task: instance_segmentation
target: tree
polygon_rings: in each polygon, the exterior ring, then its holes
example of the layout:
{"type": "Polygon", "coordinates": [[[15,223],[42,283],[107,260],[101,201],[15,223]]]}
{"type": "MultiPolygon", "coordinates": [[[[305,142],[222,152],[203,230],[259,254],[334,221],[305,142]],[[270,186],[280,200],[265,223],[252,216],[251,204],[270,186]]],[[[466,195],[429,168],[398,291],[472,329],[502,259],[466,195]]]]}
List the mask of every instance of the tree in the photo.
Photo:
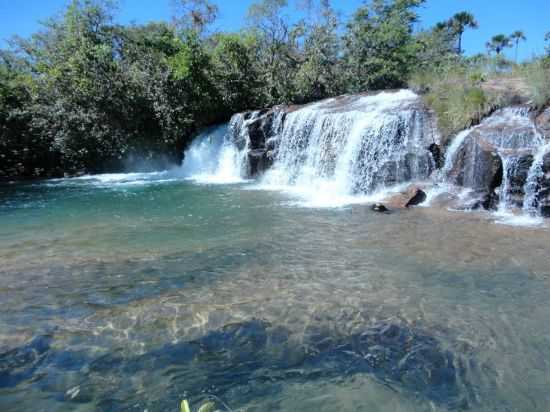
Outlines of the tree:
{"type": "Polygon", "coordinates": [[[340,39],[338,35],[339,20],[328,0],[321,0],[319,7],[319,18],[306,28],[304,38],[302,55],[303,57],[295,81],[298,102],[306,102],[340,94],[343,90],[343,75],[339,57],[340,49],[340,39]]]}
{"type": "Polygon", "coordinates": [[[418,69],[431,71],[435,66],[440,66],[452,60],[456,60],[461,57],[456,55],[456,36],[447,21],[438,23],[430,30],[418,32],[416,38],[418,45],[417,55],[418,63],[418,69]]]}
{"type": "Polygon", "coordinates": [[[486,46],[489,52],[495,51],[498,56],[505,48],[511,47],[511,44],[510,39],[508,36],[501,34],[492,37],[490,41],[486,43],[486,46]]]}
{"type": "Polygon", "coordinates": [[[283,11],[288,5],[287,0],[260,0],[250,6],[248,13],[248,20],[249,28],[258,41],[257,55],[255,61],[263,83],[263,98],[267,105],[283,103],[291,103],[295,94],[293,81],[301,61],[301,57],[298,52],[298,40],[304,34],[303,21],[292,27],[288,22],[288,18],[283,15],[283,11]]]}
{"type": "Polygon", "coordinates": [[[478,23],[475,19],[473,15],[468,12],[464,11],[454,15],[449,21],[448,24],[456,34],[458,40],[457,51],[459,55],[463,53],[462,46],[462,37],[466,28],[478,29],[478,23]]]}
{"type": "Polygon", "coordinates": [[[212,39],[213,46],[212,53],[213,72],[216,87],[223,103],[226,113],[231,114],[257,107],[261,107],[264,103],[262,100],[260,76],[255,60],[258,40],[252,33],[218,33],[212,39]]]}
{"type": "Polygon", "coordinates": [[[510,40],[515,43],[515,61],[517,64],[518,58],[518,54],[519,42],[522,41],[526,41],[526,37],[524,33],[522,31],[518,30],[512,33],[510,37],[510,40]]]}
{"type": "Polygon", "coordinates": [[[549,57],[550,55],[550,32],[547,32],[545,36],[545,41],[549,44],[546,46],[546,50],[549,57]]]}
{"type": "Polygon", "coordinates": [[[424,0],[394,0],[390,2],[383,0],[373,0],[372,2],[359,8],[353,15],[347,26],[348,30],[344,38],[345,48],[344,57],[348,79],[348,85],[349,91],[356,92],[373,89],[394,88],[401,87],[405,84],[412,69],[417,62],[418,43],[413,35],[413,26],[418,20],[417,8],[424,3],[424,0]]]}
{"type": "Polygon", "coordinates": [[[195,31],[200,35],[202,35],[207,27],[213,23],[216,19],[219,11],[217,5],[208,0],[173,0],[175,12],[174,20],[177,26],[184,29],[190,29],[195,31]]]}

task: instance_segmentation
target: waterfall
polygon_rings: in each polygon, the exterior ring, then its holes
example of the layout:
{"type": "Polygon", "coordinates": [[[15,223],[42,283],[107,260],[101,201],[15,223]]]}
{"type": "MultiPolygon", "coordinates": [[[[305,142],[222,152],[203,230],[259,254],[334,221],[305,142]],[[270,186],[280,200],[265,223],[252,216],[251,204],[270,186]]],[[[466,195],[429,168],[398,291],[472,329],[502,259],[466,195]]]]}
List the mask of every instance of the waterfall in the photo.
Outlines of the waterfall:
{"type": "Polygon", "coordinates": [[[443,166],[438,171],[433,156],[433,146],[439,144],[439,137],[434,127],[434,119],[422,104],[419,96],[407,90],[367,95],[346,95],[302,106],[276,107],[270,110],[249,112],[234,115],[228,124],[207,130],[196,139],[186,152],[181,171],[185,177],[203,183],[234,183],[247,181],[250,177],[258,177],[251,188],[283,191],[297,197],[300,205],[319,207],[333,207],[355,203],[381,200],[393,191],[399,190],[411,182],[429,182],[426,205],[443,193],[459,194],[452,199],[459,208],[496,207],[498,219],[518,218],[517,214],[522,211],[525,217],[540,214],[539,200],[543,175],[543,158],[550,148],[538,131],[528,107],[514,107],[498,110],[479,124],[457,134],[447,149],[443,166]]]}
{"type": "Polygon", "coordinates": [[[539,215],[539,201],[538,197],[541,189],[540,182],[544,174],[543,167],[544,156],[550,152],[550,143],[540,146],[535,155],[531,166],[529,170],[527,180],[524,188],[525,194],[523,205],[524,212],[530,215],[539,215]]]}
{"type": "Polygon", "coordinates": [[[198,136],[185,153],[184,160],[180,172],[184,177],[200,183],[221,184],[238,183],[243,181],[243,176],[244,158],[246,155],[246,148],[239,150],[228,137],[230,137],[228,126],[224,125],[209,129],[198,136]]]}
{"type": "Polygon", "coordinates": [[[490,194],[493,188],[492,183],[498,180],[496,164],[500,159],[502,174],[501,184],[498,188],[499,200],[497,214],[500,218],[512,216],[522,210],[534,214],[539,179],[542,172],[542,158],[544,154],[544,140],[537,129],[528,108],[524,107],[511,107],[496,111],[478,125],[457,134],[448,149],[442,174],[448,183],[470,188],[474,191],[485,190],[490,194]]]}
{"type": "Polygon", "coordinates": [[[451,142],[446,152],[444,165],[443,170],[443,177],[445,178],[451,171],[456,160],[457,152],[462,146],[466,138],[469,136],[473,129],[471,128],[463,131],[459,132],[451,142]]]}
{"type": "Polygon", "coordinates": [[[502,162],[502,166],[503,172],[502,181],[499,192],[499,196],[498,213],[504,215],[510,212],[513,208],[512,195],[512,186],[511,182],[513,177],[516,173],[518,166],[519,157],[504,155],[500,155],[502,162]]]}
{"type": "Polygon", "coordinates": [[[330,206],[364,200],[366,196],[411,180],[427,179],[434,168],[433,160],[427,148],[433,141],[432,136],[427,136],[426,117],[417,107],[419,97],[412,92],[404,90],[398,92],[356,97],[347,97],[327,100],[298,109],[287,114],[280,132],[275,136],[276,148],[273,167],[267,171],[261,182],[262,188],[287,190],[309,200],[311,205],[330,206]]]}

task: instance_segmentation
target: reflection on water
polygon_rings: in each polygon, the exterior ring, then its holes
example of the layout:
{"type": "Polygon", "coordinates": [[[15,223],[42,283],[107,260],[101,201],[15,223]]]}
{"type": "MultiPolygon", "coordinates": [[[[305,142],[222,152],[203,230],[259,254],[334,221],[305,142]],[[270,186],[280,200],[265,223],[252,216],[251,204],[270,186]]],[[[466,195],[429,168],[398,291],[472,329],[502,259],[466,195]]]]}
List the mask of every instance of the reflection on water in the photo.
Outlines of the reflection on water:
{"type": "Polygon", "coordinates": [[[152,175],[115,175],[0,187],[0,411],[178,410],[179,401],[187,397],[196,407],[207,394],[217,395],[235,410],[342,411],[430,411],[434,410],[545,411],[550,400],[548,389],[550,385],[550,254],[550,232],[545,229],[496,225],[481,214],[455,213],[425,207],[381,216],[360,205],[336,209],[294,208],[284,193],[244,190],[239,186],[194,185],[171,174],[152,175]]]}

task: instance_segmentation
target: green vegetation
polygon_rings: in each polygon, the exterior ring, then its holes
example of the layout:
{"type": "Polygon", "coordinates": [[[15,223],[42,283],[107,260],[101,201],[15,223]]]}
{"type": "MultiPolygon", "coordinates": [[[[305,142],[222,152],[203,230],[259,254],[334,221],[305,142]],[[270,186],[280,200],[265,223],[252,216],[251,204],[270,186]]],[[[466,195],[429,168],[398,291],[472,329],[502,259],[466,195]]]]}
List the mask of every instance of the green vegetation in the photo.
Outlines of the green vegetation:
{"type": "MultiPolygon", "coordinates": [[[[409,84],[426,95],[426,101],[438,115],[444,133],[451,133],[479,120],[483,115],[505,101],[500,93],[488,90],[484,85],[493,78],[514,73],[524,78],[537,105],[542,106],[548,99],[548,65],[541,60],[516,69],[502,57],[502,50],[513,43],[507,36],[495,36],[488,45],[497,57],[463,57],[462,39],[466,29],[479,25],[470,13],[462,12],[428,30],[415,32],[419,6],[426,0],[370,0],[356,10],[348,21],[342,21],[329,0],[305,0],[307,19],[293,21],[286,16],[288,0],[258,0],[250,7],[246,27],[236,33],[218,32],[211,30],[218,14],[218,7],[210,0],[177,0],[174,21],[122,26],[114,20],[115,5],[110,0],[72,0],[62,16],[45,22],[41,31],[27,39],[15,38],[10,49],[0,51],[0,178],[42,177],[113,171],[140,166],[154,168],[179,162],[185,147],[200,128],[227,120],[235,112],[281,104],[303,103],[345,93],[403,87],[409,84]]],[[[516,49],[525,36],[519,31],[512,36],[516,49]]]]}
{"type": "Polygon", "coordinates": [[[533,105],[538,108],[541,109],[550,103],[550,58],[537,60],[518,69],[526,80],[530,95],[533,101],[533,105]]]}
{"type": "Polygon", "coordinates": [[[482,68],[488,61],[484,58],[476,59],[456,59],[446,64],[436,66],[431,70],[422,70],[413,75],[410,82],[411,87],[418,90],[423,90],[426,104],[433,109],[437,116],[439,128],[444,139],[449,137],[459,131],[467,128],[476,123],[496,106],[498,97],[487,93],[482,87],[485,77],[482,68]]]}
{"type": "Polygon", "coordinates": [[[492,37],[490,41],[486,43],[486,46],[489,52],[489,53],[494,52],[499,56],[505,48],[512,47],[512,45],[509,37],[503,34],[499,34],[492,37]]]}

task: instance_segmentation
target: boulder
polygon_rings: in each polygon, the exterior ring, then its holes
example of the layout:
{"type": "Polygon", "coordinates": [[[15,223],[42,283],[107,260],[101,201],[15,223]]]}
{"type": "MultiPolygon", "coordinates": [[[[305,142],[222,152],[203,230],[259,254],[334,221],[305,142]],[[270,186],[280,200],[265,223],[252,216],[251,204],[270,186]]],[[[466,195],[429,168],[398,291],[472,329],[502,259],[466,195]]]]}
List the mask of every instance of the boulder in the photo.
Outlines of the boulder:
{"type": "Polygon", "coordinates": [[[465,140],[462,146],[456,154],[453,166],[447,176],[457,185],[471,188],[476,191],[480,190],[489,192],[500,186],[502,182],[503,172],[503,167],[502,160],[495,147],[483,139],[481,133],[472,132],[465,140]]]}
{"type": "Polygon", "coordinates": [[[418,205],[422,203],[426,200],[427,196],[425,192],[421,189],[414,185],[412,185],[407,188],[401,192],[392,195],[385,199],[383,203],[391,208],[400,209],[412,207],[418,205]]]}
{"type": "Polygon", "coordinates": [[[536,133],[535,122],[535,117],[528,106],[516,106],[498,110],[469,132],[458,151],[455,153],[453,165],[447,172],[447,176],[452,183],[469,188],[479,195],[476,207],[481,207],[491,210],[496,207],[503,182],[508,181],[506,197],[514,206],[521,207],[525,195],[524,190],[530,168],[533,162],[533,154],[538,148],[540,144],[540,136],[536,133]]]}
{"type": "Polygon", "coordinates": [[[390,211],[384,204],[380,203],[376,203],[371,206],[371,210],[381,213],[389,213],[390,211]]]}

